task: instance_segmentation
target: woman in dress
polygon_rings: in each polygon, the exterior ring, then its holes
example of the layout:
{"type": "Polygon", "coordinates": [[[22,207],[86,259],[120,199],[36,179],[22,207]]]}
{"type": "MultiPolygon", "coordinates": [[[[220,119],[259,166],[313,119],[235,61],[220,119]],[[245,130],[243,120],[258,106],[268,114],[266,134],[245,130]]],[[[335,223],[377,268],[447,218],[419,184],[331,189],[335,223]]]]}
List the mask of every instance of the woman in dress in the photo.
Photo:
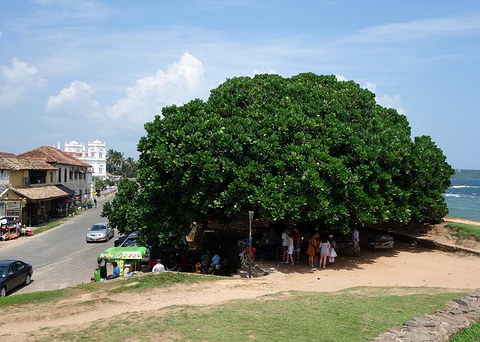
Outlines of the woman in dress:
{"type": "Polygon", "coordinates": [[[319,247],[318,240],[319,234],[317,231],[309,240],[306,254],[309,256],[308,260],[309,264],[309,267],[314,267],[315,256],[319,253],[319,247]]]}
{"type": "Polygon", "coordinates": [[[319,267],[325,269],[328,255],[330,250],[330,244],[327,238],[326,237],[322,237],[320,247],[320,263],[319,267]]]}
{"type": "Polygon", "coordinates": [[[290,263],[291,261],[292,266],[294,263],[293,255],[294,251],[294,241],[293,236],[291,230],[288,230],[287,233],[287,256],[286,264],[290,263]]]}

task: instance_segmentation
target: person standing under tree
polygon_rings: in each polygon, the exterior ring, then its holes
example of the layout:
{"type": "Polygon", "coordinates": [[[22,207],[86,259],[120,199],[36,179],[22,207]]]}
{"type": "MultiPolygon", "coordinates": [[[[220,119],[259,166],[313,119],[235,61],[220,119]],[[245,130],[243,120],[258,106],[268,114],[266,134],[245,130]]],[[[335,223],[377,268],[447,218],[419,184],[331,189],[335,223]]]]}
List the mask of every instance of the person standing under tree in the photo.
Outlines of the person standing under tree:
{"type": "Polygon", "coordinates": [[[287,234],[288,228],[285,228],[285,229],[281,236],[283,253],[282,259],[282,263],[287,263],[288,261],[288,256],[287,252],[288,248],[288,236],[287,234]]]}
{"type": "Polygon", "coordinates": [[[294,249],[294,259],[297,264],[299,261],[300,253],[301,249],[301,245],[302,235],[298,229],[297,226],[294,226],[293,229],[294,249]]]}
{"type": "Polygon", "coordinates": [[[315,265],[315,259],[316,255],[319,253],[319,247],[318,240],[319,234],[320,233],[316,232],[315,233],[309,240],[306,254],[309,256],[308,263],[309,261],[309,267],[314,267],[315,265]]]}
{"type": "Polygon", "coordinates": [[[290,230],[288,230],[287,235],[287,257],[286,264],[287,264],[291,263],[293,266],[294,262],[295,264],[293,256],[294,252],[294,241],[292,233],[290,230]]]}
{"type": "Polygon", "coordinates": [[[327,258],[329,254],[330,248],[330,244],[326,236],[322,236],[321,240],[320,249],[320,260],[319,267],[325,269],[326,267],[327,258]]]}
{"type": "Polygon", "coordinates": [[[357,228],[354,228],[352,235],[353,244],[354,254],[353,256],[360,257],[360,253],[359,236],[359,232],[357,228]]]}

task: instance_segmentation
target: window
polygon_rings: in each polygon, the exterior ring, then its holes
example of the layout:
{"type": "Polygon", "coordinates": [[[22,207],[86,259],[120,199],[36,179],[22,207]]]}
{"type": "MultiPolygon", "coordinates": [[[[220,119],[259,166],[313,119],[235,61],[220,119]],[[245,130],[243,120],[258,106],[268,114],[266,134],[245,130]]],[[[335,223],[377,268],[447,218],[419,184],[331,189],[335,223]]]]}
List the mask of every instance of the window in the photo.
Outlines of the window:
{"type": "Polygon", "coordinates": [[[103,153],[101,152],[99,152],[99,157],[100,159],[103,158],[103,153]]]}
{"type": "Polygon", "coordinates": [[[70,176],[69,179],[72,180],[73,178],[73,171],[70,170],[69,175],[70,176]]]}
{"type": "Polygon", "coordinates": [[[58,170],[58,182],[61,183],[62,175],[62,171],[60,167],[58,170]]]}
{"type": "Polygon", "coordinates": [[[29,173],[29,178],[30,184],[41,184],[46,183],[47,171],[45,170],[30,170],[29,173]]]}
{"type": "Polygon", "coordinates": [[[64,182],[67,182],[67,170],[65,167],[64,172],[64,182]]]}
{"type": "Polygon", "coordinates": [[[101,166],[99,166],[99,174],[102,174],[103,172],[103,167],[101,166]]]}
{"type": "Polygon", "coordinates": [[[50,172],[50,183],[53,183],[53,172],[50,172]]]}

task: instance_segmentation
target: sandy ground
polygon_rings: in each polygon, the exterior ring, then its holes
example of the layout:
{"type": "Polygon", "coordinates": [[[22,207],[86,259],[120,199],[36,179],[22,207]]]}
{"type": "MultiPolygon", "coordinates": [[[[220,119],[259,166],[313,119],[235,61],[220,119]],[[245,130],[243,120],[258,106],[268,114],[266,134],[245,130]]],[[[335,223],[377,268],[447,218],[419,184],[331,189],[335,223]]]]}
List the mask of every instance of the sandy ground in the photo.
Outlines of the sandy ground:
{"type": "MultiPolygon", "coordinates": [[[[331,292],[358,286],[396,286],[452,289],[472,292],[480,288],[480,257],[473,254],[460,252],[450,253],[421,248],[414,245],[396,242],[393,250],[382,250],[374,253],[363,248],[361,257],[339,256],[334,264],[324,270],[308,268],[306,256],[297,265],[284,265],[277,262],[260,262],[259,266],[270,273],[266,276],[252,279],[240,278],[227,278],[216,281],[191,285],[180,285],[165,289],[157,289],[141,294],[118,294],[106,296],[103,292],[90,294],[52,305],[30,305],[14,308],[7,308],[2,311],[4,321],[9,323],[3,327],[0,337],[18,340],[33,340],[31,333],[44,335],[47,327],[55,327],[63,331],[83,329],[95,320],[136,312],[153,311],[178,305],[188,305],[203,306],[219,304],[241,299],[253,299],[270,294],[292,291],[310,291],[331,292]],[[89,300],[94,300],[94,305],[80,305],[89,300]]],[[[426,229],[421,235],[446,243],[454,243],[448,231],[443,225],[432,229],[426,229]]],[[[470,248],[480,251],[480,246],[471,244],[470,248]]]]}

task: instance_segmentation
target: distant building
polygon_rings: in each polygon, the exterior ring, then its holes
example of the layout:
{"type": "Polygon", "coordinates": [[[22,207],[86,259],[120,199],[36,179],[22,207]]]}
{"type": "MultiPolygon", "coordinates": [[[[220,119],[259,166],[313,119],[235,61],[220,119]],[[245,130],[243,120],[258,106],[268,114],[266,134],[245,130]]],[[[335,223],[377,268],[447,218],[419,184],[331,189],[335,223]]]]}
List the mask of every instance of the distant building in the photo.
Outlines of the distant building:
{"type": "Polygon", "coordinates": [[[93,185],[91,165],[75,157],[70,153],[62,151],[54,147],[46,146],[42,146],[40,147],[18,155],[17,158],[20,157],[34,158],[41,159],[58,169],[56,183],[63,185],[74,191],[74,193],[84,200],[93,198],[93,185]]]}
{"type": "Polygon", "coordinates": [[[48,146],[42,146],[13,157],[0,157],[0,215],[20,220],[28,225],[35,225],[49,220],[50,217],[62,217],[67,215],[68,206],[78,201],[85,201],[93,197],[93,186],[91,165],[74,157],[71,153],[64,152],[54,147],[48,146]]]}
{"type": "MultiPolygon", "coordinates": [[[[107,179],[106,168],[106,142],[102,142],[98,140],[94,140],[93,142],[88,142],[87,148],[84,143],[79,143],[74,140],[64,144],[64,151],[72,154],[77,158],[91,165],[93,172],[93,176],[103,179],[107,179]]],[[[60,150],[60,143],[58,143],[58,147],[60,150]]]]}

